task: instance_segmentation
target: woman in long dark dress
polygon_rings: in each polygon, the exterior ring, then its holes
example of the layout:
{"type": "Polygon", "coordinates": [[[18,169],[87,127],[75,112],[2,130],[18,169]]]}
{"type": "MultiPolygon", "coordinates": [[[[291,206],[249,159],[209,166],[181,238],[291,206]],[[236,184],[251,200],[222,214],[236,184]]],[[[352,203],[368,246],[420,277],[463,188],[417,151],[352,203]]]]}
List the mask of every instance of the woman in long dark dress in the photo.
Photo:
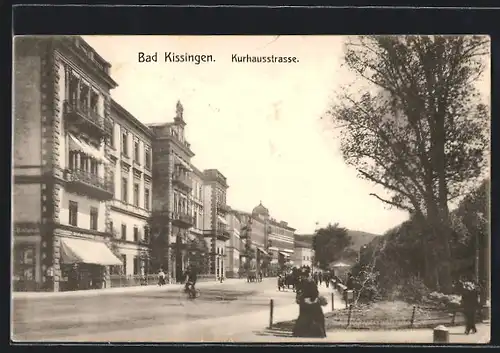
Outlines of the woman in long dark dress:
{"type": "Polygon", "coordinates": [[[293,329],[293,337],[301,337],[322,338],[326,337],[325,322],[325,318],[321,306],[318,289],[314,281],[309,278],[301,279],[297,292],[296,301],[299,305],[299,316],[293,329]]]}

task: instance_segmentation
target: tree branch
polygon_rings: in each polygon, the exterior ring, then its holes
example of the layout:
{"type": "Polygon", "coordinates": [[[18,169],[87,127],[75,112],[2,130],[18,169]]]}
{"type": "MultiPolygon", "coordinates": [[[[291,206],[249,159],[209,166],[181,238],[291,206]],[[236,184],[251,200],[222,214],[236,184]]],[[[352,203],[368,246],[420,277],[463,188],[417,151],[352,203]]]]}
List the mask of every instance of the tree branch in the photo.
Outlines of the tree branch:
{"type": "Polygon", "coordinates": [[[398,208],[401,209],[405,210],[411,213],[412,213],[415,211],[409,207],[403,205],[395,202],[384,199],[380,197],[376,194],[375,193],[371,193],[368,195],[376,197],[378,199],[383,202],[398,208]]]}

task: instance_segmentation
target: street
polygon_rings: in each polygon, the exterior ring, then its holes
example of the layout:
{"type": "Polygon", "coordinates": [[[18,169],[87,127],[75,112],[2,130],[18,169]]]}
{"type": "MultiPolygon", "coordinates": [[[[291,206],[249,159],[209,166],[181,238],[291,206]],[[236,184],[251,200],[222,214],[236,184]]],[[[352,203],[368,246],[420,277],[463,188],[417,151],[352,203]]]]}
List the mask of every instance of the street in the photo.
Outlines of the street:
{"type": "Polygon", "coordinates": [[[43,298],[13,298],[13,339],[21,341],[187,341],[230,339],[239,333],[247,332],[252,329],[261,329],[268,325],[270,299],[274,299],[275,322],[282,319],[291,319],[297,316],[297,307],[294,301],[295,295],[291,289],[285,292],[277,292],[276,278],[269,278],[260,283],[247,283],[245,279],[228,281],[224,283],[210,282],[197,285],[202,295],[194,300],[188,300],[177,286],[173,289],[166,286],[164,290],[156,288],[139,292],[121,292],[97,296],[66,296],[43,298]]]}

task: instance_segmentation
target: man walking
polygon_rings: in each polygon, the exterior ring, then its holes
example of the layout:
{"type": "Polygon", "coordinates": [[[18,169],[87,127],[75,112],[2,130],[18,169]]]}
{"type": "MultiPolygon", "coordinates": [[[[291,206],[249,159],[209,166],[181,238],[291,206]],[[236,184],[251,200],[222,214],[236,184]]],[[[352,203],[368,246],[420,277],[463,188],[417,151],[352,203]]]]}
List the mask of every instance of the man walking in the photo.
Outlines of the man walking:
{"type": "Polygon", "coordinates": [[[470,332],[475,333],[477,332],[476,323],[476,314],[479,304],[479,293],[478,286],[471,281],[467,281],[462,283],[462,304],[465,318],[466,322],[465,334],[469,334],[470,332]]]}

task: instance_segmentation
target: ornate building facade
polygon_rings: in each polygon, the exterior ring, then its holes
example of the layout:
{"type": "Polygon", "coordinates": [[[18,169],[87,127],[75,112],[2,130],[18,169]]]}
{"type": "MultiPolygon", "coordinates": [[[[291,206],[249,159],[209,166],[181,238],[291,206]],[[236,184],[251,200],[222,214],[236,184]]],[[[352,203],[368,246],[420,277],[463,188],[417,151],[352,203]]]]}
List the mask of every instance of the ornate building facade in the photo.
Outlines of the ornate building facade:
{"type": "Polygon", "coordinates": [[[108,158],[111,166],[111,179],[114,185],[114,198],[109,201],[110,217],[108,228],[113,237],[116,251],[123,261],[123,266],[119,268],[111,268],[111,275],[143,275],[149,273],[149,219],[151,215],[152,183],[152,133],[148,128],[112,99],[111,106],[111,117],[114,123],[112,136],[106,145],[108,158]]]}
{"type": "Polygon", "coordinates": [[[118,85],[110,76],[110,65],[79,36],[45,38],[16,38],[14,45],[14,66],[13,241],[13,290],[38,290],[53,291],[98,288],[124,284],[111,282],[114,275],[132,277],[155,272],[161,267],[174,279],[180,280],[192,253],[203,254],[203,271],[216,277],[225,276],[226,242],[230,239],[225,217],[229,209],[226,204],[227,180],[218,170],[212,169],[201,172],[192,166],[191,159],[194,155],[186,139],[183,107],[179,101],[173,122],[146,126],[110,97],[110,91],[118,85]]]}
{"type": "Polygon", "coordinates": [[[210,251],[209,266],[209,273],[217,278],[225,278],[226,244],[230,237],[230,234],[227,225],[226,216],[230,209],[227,205],[226,200],[228,186],[226,177],[219,171],[215,169],[209,169],[203,171],[204,189],[204,199],[205,203],[204,210],[204,232],[205,240],[210,251]]]}
{"type": "Polygon", "coordinates": [[[185,124],[182,105],[178,101],[174,121],[170,123],[148,125],[153,133],[153,181],[151,230],[153,244],[152,251],[154,265],[156,269],[162,268],[167,270],[171,278],[181,282],[187,260],[187,246],[190,233],[189,229],[194,226],[194,218],[192,214],[192,188],[193,190],[191,159],[194,155],[185,136],[185,124]]]}
{"type": "Polygon", "coordinates": [[[106,155],[105,142],[112,137],[113,125],[110,115],[111,98],[109,93],[118,84],[109,76],[110,65],[79,37],[63,37],[35,38],[17,37],[14,42],[14,173],[13,212],[14,232],[13,267],[14,290],[36,290],[57,291],[76,286],[81,289],[105,286],[109,281],[109,266],[123,263],[108,248],[110,237],[107,231],[110,218],[110,208],[107,201],[113,199],[113,181],[110,175],[112,169],[106,155]],[[79,264],[79,278],[71,281],[71,270],[79,264]]]}

